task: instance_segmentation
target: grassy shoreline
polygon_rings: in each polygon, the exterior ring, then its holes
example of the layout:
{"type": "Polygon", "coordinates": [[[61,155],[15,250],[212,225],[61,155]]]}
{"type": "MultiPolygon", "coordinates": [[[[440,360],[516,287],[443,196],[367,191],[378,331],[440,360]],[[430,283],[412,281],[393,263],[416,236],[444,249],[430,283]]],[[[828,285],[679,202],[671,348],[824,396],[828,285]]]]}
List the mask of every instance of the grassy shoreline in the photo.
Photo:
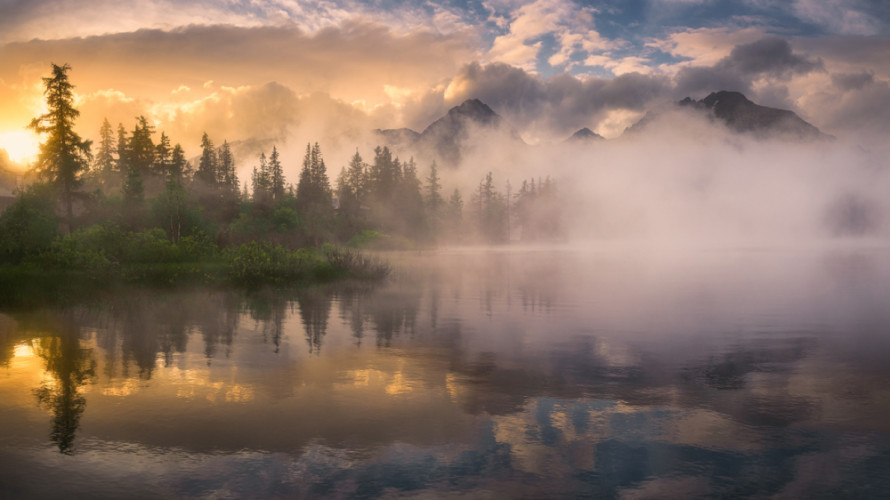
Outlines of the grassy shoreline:
{"type": "Polygon", "coordinates": [[[50,248],[36,255],[29,255],[18,262],[0,264],[0,304],[25,304],[35,302],[62,300],[133,285],[159,287],[202,286],[224,286],[242,288],[305,286],[342,280],[381,281],[392,272],[388,263],[355,250],[326,244],[319,248],[290,249],[281,245],[255,241],[221,249],[208,239],[200,235],[184,238],[178,243],[171,243],[160,230],[129,232],[107,227],[94,226],[73,233],[55,241],[50,248]]]}

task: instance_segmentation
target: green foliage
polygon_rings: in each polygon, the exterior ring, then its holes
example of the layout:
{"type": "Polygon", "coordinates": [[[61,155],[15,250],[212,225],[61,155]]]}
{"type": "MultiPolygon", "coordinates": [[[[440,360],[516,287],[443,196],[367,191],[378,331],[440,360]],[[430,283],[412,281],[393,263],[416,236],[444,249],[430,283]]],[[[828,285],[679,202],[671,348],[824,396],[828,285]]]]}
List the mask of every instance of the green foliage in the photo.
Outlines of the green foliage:
{"type": "Polygon", "coordinates": [[[175,243],[179,242],[183,235],[189,234],[198,231],[211,232],[208,222],[203,219],[201,208],[192,199],[184,188],[174,180],[167,183],[167,189],[152,201],[152,214],[154,222],[157,226],[163,228],[170,240],[175,243]]]}
{"type": "Polygon", "coordinates": [[[227,269],[228,278],[237,283],[253,285],[264,283],[274,283],[281,284],[310,279],[319,273],[319,269],[326,267],[326,262],[321,253],[312,249],[303,249],[292,251],[282,246],[253,241],[233,248],[227,249],[224,253],[227,269]]]}
{"type": "Polygon", "coordinates": [[[381,234],[375,230],[365,230],[351,238],[347,244],[348,247],[355,248],[359,248],[367,246],[381,238],[381,234]]]}
{"type": "Polygon", "coordinates": [[[141,203],[144,198],[144,187],[141,172],[136,166],[132,165],[127,169],[126,178],[122,190],[125,201],[129,203],[141,203]]]}
{"type": "Polygon", "coordinates": [[[327,280],[348,276],[365,279],[382,279],[390,273],[389,266],[352,250],[342,249],[326,243],[321,250],[310,248],[290,250],[280,245],[275,245],[255,241],[228,249],[224,253],[228,279],[233,282],[248,285],[255,285],[268,283],[283,284],[296,284],[307,281],[327,280]]]}
{"type": "Polygon", "coordinates": [[[34,184],[22,191],[16,201],[5,211],[0,216],[0,263],[18,263],[27,256],[36,254],[48,249],[58,234],[59,221],[55,214],[55,202],[52,187],[45,184],[34,184]]]}
{"type": "Polygon", "coordinates": [[[270,218],[270,220],[275,231],[282,233],[298,230],[302,227],[302,222],[300,217],[295,210],[287,206],[278,206],[273,212],[270,218]]]}

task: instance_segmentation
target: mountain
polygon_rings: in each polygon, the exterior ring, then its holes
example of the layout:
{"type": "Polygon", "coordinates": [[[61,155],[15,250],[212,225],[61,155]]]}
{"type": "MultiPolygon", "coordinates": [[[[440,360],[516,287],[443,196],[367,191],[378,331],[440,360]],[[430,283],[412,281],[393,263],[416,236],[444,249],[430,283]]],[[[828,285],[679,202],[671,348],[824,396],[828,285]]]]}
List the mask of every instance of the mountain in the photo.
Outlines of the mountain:
{"type": "Polygon", "coordinates": [[[398,149],[409,148],[415,143],[420,136],[420,133],[407,128],[401,128],[397,129],[377,129],[373,132],[380,137],[387,145],[395,147],[398,149]]]}
{"type": "Polygon", "coordinates": [[[575,143],[592,143],[601,141],[606,139],[600,135],[585,127],[577,131],[571,136],[567,138],[564,142],[575,143]]]}
{"type": "MultiPolygon", "coordinates": [[[[781,138],[803,140],[821,140],[830,139],[834,137],[823,133],[816,127],[803,120],[792,111],[759,105],[749,100],[741,92],[727,91],[718,91],[710,94],[702,100],[696,101],[688,97],[677,103],[679,107],[700,111],[707,114],[710,118],[722,121],[731,130],[738,133],[747,133],[763,138],[781,138]]],[[[625,131],[636,132],[642,130],[660,114],[650,112],[639,121],[625,131]]]]}
{"type": "Polygon", "coordinates": [[[405,128],[399,129],[379,129],[374,132],[388,145],[403,151],[408,150],[422,157],[428,157],[446,165],[455,166],[460,163],[462,152],[473,146],[469,138],[478,136],[480,141],[487,144],[512,144],[518,146],[526,146],[515,129],[487,105],[477,99],[469,99],[458,106],[451,108],[445,115],[433,122],[420,133],[405,128]]]}
{"type": "Polygon", "coordinates": [[[420,135],[416,143],[420,149],[431,153],[440,159],[445,164],[456,165],[460,162],[462,150],[468,146],[467,141],[471,134],[485,134],[487,144],[499,139],[509,143],[525,145],[518,133],[501,117],[488,106],[477,99],[470,99],[460,105],[449,110],[446,115],[430,124],[420,135]]]}

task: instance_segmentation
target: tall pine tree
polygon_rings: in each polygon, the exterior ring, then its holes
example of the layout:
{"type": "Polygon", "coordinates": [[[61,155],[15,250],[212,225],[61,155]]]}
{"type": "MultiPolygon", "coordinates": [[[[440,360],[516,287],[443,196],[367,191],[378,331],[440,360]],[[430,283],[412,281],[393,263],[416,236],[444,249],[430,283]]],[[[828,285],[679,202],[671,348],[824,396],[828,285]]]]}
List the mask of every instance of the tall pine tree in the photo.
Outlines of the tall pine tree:
{"type": "Polygon", "coordinates": [[[83,140],[74,130],[74,122],[80,113],[74,106],[73,85],[69,82],[67,72],[71,69],[68,64],[60,66],[52,64],[52,76],[43,79],[48,112],[32,120],[29,127],[37,133],[46,135],[46,140],[40,144],[38,157],[35,163],[35,167],[41,176],[60,190],[65,207],[69,233],[71,229],[73,214],[73,203],[77,188],[81,185],[81,175],[88,168],[91,157],[90,151],[91,141],[83,140]]]}

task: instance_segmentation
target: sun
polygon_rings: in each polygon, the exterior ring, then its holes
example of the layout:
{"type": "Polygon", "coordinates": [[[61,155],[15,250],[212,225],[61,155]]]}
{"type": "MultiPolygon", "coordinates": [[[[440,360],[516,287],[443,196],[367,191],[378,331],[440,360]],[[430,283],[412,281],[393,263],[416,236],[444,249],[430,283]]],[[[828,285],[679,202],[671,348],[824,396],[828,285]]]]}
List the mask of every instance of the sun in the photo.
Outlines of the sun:
{"type": "Polygon", "coordinates": [[[29,131],[22,130],[14,131],[0,132],[0,149],[5,149],[11,160],[16,163],[23,165],[31,162],[37,157],[39,144],[37,136],[29,131]]]}

